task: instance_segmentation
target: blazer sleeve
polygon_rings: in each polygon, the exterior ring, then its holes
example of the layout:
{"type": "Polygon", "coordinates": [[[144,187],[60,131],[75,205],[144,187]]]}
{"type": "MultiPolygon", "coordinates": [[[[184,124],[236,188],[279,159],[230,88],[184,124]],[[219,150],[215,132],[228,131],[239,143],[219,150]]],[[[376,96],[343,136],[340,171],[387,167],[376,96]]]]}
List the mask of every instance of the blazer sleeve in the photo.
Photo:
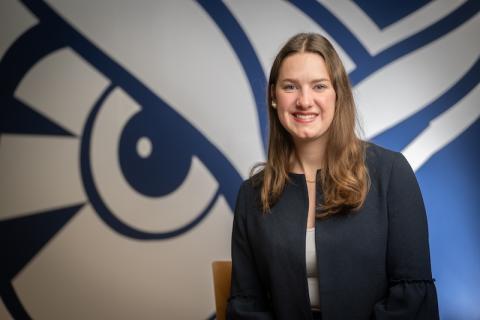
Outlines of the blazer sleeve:
{"type": "Polygon", "coordinates": [[[244,183],[240,189],[237,198],[233,224],[231,249],[232,259],[232,268],[231,293],[227,307],[227,319],[242,320],[267,320],[274,319],[272,314],[259,278],[248,236],[246,221],[246,211],[248,207],[248,203],[247,195],[245,191],[246,183],[244,183]]]}
{"type": "Polygon", "coordinates": [[[392,166],[387,194],[388,220],[387,271],[390,284],[388,294],[384,300],[378,302],[374,308],[374,318],[379,320],[398,319],[425,319],[432,320],[439,319],[436,289],[432,278],[430,260],[426,212],[420,190],[414,173],[406,159],[401,153],[397,153],[392,166]]]}

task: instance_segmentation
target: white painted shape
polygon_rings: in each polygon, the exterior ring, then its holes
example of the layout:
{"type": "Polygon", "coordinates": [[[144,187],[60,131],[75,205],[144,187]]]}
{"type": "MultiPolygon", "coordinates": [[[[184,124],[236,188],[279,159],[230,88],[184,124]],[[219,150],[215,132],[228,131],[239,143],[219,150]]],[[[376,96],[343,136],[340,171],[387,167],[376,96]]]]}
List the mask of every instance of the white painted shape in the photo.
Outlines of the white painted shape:
{"type": "Polygon", "coordinates": [[[410,116],[432,102],[455,84],[471,67],[479,57],[480,47],[480,41],[478,37],[478,30],[480,30],[480,14],[476,16],[452,32],[428,45],[400,58],[371,75],[355,87],[355,92],[359,112],[365,124],[364,128],[366,137],[370,138],[410,116]]]}
{"type": "Polygon", "coordinates": [[[190,170],[181,186],[171,193],[161,197],[147,197],[132,188],[124,176],[119,161],[119,140],[124,127],[127,121],[141,109],[128,95],[120,89],[115,89],[107,99],[96,117],[92,135],[91,154],[91,164],[95,184],[103,200],[116,217],[128,225],[140,230],[154,232],[168,232],[183,226],[190,222],[200,214],[210,201],[218,188],[218,183],[209,171],[197,157],[193,157],[190,170]]]}
{"type": "Polygon", "coordinates": [[[114,232],[104,224],[90,206],[85,206],[14,279],[13,285],[21,301],[34,319],[178,319],[207,319],[214,311],[214,303],[211,261],[230,259],[230,235],[233,216],[224,199],[220,198],[204,221],[190,232],[174,239],[154,241],[139,241],[128,238],[114,232]]]}
{"type": "Polygon", "coordinates": [[[10,314],[4,303],[2,299],[0,299],[0,319],[5,320],[14,320],[10,314]]]}
{"type": "Polygon", "coordinates": [[[265,0],[267,1],[239,1],[227,0],[225,3],[236,18],[252,43],[268,80],[271,66],[277,53],[285,42],[292,36],[301,32],[314,32],[322,34],[330,40],[334,46],[343,62],[347,71],[348,72],[354,69],[355,65],[348,55],[343,49],[325,30],[309,17],[292,5],[285,1],[265,0]]]}
{"type": "Polygon", "coordinates": [[[67,48],[55,51],[44,58],[33,67],[22,80],[14,95],[35,110],[77,135],[81,135],[84,123],[91,108],[109,82],[97,71],[71,49],[67,48]]]}
{"type": "Polygon", "coordinates": [[[37,18],[32,15],[18,0],[2,0],[0,3],[0,61],[6,52],[11,46],[17,38],[18,38],[27,30],[37,23],[37,18]]]}
{"type": "Polygon", "coordinates": [[[414,170],[417,170],[435,154],[451,142],[469,128],[473,123],[479,119],[480,115],[480,109],[478,101],[480,101],[480,87],[478,86],[465,96],[455,105],[431,121],[428,127],[411,142],[402,152],[408,160],[414,170]]]}
{"type": "Polygon", "coordinates": [[[171,106],[208,138],[232,163],[242,176],[247,177],[253,163],[263,159],[263,150],[254,99],[243,70],[233,50],[215,24],[199,5],[191,1],[120,1],[110,0],[83,2],[75,1],[53,0],[48,2],[83,34],[91,41],[171,106]]]}
{"type": "Polygon", "coordinates": [[[147,158],[151,155],[152,151],[152,143],[150,139],[146,137],[141,137],[137,142],[137,152],[139,156],[143,158],[147,158]]]}
{"type": "Polygon", "coordinates": [[[2,134],[0,146],[0,221],[43,211],[54,208],[72,205],[86,201],[79,173],[78,153],[79,143],[77,139],[69,137],[60,137],[2,134]]]}
{"type": "Polygon", "coordinates": [[[417,10],[400,20],[388,26],[382,30],[375,24],[365,12],[352,1],[344,0],[317,0],[323,5],[339,19],[360,41],[365,47],[370,54],[374,55],[391,46],[426,28],[451,13],[465,2],[465,0],[453,1],[433,1],[417,10]]]}

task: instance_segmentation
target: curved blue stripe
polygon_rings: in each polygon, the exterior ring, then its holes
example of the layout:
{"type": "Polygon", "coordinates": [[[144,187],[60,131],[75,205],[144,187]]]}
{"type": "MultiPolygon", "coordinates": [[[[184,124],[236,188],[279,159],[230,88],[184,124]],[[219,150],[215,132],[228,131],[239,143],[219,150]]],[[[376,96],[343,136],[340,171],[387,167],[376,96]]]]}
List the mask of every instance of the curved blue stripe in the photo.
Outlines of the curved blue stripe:
{"type": "Polygon", "coordinates": [[[371,56],[363,45],[353,34],[340,20],[321,4],[314,0],[292,0],[290,2],[316,22],[320,26],[330,34],[335,40],[346,52],[357,66],[371,60],[371,56]]]}
{"type": "Polygon", "coordinates": [[[468,1],[448,15],[440,20],[408,38],[401,41],[375,55],[368,63],[363,63],[350,73],[350,79],[353,85],[357,84],[379,69],[399,58],[409,53],[438,39],[461,25],[474,16],[480,9],[480,1],[468,1]]]}
{"type": "Polygon", "coordinates": [[[0,61],[0,90],[0,94],[13,96],[14,92],[25,73],[32,68],[32,66],[45,56],[53,51],[66,46],[65,42],[54,34],[59,31],[50,24],[46,23],[40,25],[36,25],[23,33],[8,49],[0,61]],[[42,39],[42,44],[39,46],[39,39],[42,39]]]}
{"type": "Polygon", "coordinates": [[[480,77],[480,58],[475,63],[465,75],[446,92],[434,101],[422,109],[412,116],[372,138],[371,140],[379,144],[394,150],[399,151],[406,147],[409,143],[429,125],[430,121],[454,105],[463,98],[478,85],[480,77]]]}
{"type": "Polygon", "coordinates": [[[267,123],[266,94],[266,77],[261,66],[260,62],[250,41],[238,22],[225,5],[220,1],[216,0],[214,1],[200,0],[198,2],[210,16],[225,36],[234,50],[237,56],[240,61],[248,79],[251,89],[253,93],[257,109],[257,114],[265,152],[267,149],[267,131],[268,127],[267,123]]]}
{"type": "Polygon", "coordinates": [[[10,46],[0,61],[0,107],[0,133],[33,134],[55,135],[68,136],[76,136],[74,134],[36,111],[30,108],[24,103],[13,97],[14,93],[21,80],[27,71],[37,62],[49,53],[65,46],[65,43],[60,39],[54,36],[57,31],[51,24],[43,24],[41,25],[36,25],[25,32],[10,46]],[[45,39],[41,46],[38,43],[38,39],[45,39]]]}

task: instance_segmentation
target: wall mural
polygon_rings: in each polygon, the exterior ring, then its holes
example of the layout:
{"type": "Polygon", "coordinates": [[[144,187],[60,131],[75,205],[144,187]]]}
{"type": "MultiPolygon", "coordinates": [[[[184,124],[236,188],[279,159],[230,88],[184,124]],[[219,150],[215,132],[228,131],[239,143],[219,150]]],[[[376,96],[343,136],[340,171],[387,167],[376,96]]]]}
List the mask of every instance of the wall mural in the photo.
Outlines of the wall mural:
{"type": "Polygon", "coordinates": [[[333,41],[344,62],[354,88],[364,138],[404,154],[416,172],[427,205],[433,273],[437,284],[442,319],[480,319],[478,302],[480,282],[479,189],[480,88],[479,1],[308,1],[125,1],[3,0],[0,6],[0,312],[0,319],[205,319],[214,317],[213,289],[210,265],[213,260],[229,259],[232,212],[238,187],[254,163],[264,160],[267,126],[264,84],[275,53],[286,39],[300,31],[320,32],[333,41]]]}

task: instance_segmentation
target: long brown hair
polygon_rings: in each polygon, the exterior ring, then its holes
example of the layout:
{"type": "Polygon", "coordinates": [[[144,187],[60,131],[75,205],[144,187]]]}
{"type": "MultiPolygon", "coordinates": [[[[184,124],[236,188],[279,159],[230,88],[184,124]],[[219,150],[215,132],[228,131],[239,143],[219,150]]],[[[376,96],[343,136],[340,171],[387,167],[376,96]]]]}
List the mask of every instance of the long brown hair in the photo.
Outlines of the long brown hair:
{"type": "Polygon", "coordinates": [[[290,157],[295,150],[293,139],[281,124],[275,109],[271,107],[273,98],[273,91],[277,82],[280,68],[284,59],[296,53],[308,52],[320,55],[324,60],[334,89],[336,93],[336,106],[333,120],[327,132],[328,137],[323,166],[319,176],[319,182],[323,191],[323,202],[316,207],[316,216],[320,218],[332,215],[347,209],[358,209],[363,205],[369,188],[369,180],[368,173],[365,163],[365,142],[358,138],[355,132],[356,116],[356,111],[350,83],[342,62],[330,42],[323,36],[313,33],[300,33],[289,39],[276,56],[271,69],[268,85],[269,140],[267,161],[253,168],[251,174],[253,182],[261,185],[261,205],[264,212],[269,212],[271,208],[279,199],[289,178],[288,174],[289,170],[290,157]],[[258,172],[259,167],[263,168],[258,172]]]}

